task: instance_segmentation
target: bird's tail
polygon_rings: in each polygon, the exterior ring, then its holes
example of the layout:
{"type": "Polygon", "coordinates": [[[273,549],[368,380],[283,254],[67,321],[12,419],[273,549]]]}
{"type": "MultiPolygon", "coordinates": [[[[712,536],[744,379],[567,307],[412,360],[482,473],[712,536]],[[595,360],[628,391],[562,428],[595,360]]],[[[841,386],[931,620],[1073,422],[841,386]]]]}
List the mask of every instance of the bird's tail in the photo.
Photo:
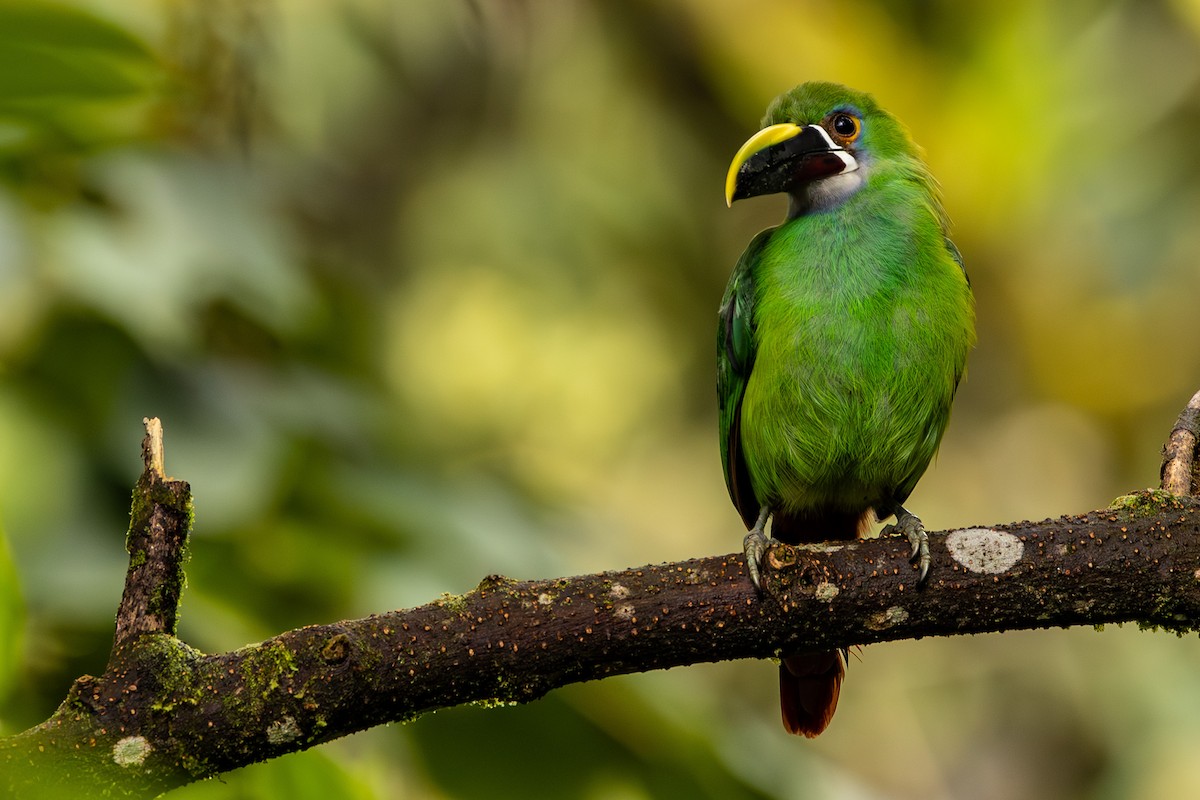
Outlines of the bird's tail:
{"type": "MultiPolygon", "coordinates": [[[[833,650],[792,654],[782,658],[779,669],[780,699],[783,724],[790,733],[803,735],[810,738],[817,736],[828,726],[835,712],[845,671],[845,662],[840,652],[833,650]]],[[[874,521],[874,513],[869,509],[864,512],[825,511],[807,514],[777,513],[772,517],[772,537],[791,544],[836,540],[852,540],[861,537],[874,521]]]]}
{"type": "Polygon", "coordinates": [[[843,658],[838,651],[797,654],[783,658],[779,666],[780,701],[783,724],[788,732],[812,738],[823,732],[830,722],[836,709],[845,668],[843,658]]]}

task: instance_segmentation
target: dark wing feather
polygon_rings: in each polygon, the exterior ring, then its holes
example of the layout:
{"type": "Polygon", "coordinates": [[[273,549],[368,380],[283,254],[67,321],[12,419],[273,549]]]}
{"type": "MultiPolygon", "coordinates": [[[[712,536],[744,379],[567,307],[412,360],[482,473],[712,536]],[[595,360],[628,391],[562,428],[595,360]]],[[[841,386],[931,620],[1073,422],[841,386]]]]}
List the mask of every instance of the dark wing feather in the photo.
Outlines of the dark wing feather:
{"type": "Polygon", "coordinates": [[[963,275],[967,282],[968,288],[970,288],[970,278],[968,274],[960,251],[950,238],[947,235],[944,239],[946,250],[962,271],[963,275]]]}
{"type": "Polygon", "coordinates": [[[739,259],[733,271],[720,307],[717,341],[717,388],[719,407],[719,428],[722,464],[726,483],[731,499],[748,528],[752,527],[759,515],[760,503],[755,495],[740,442],[740,423],[741,407],[746,385],[753,367],[756,349],[754,338],[753,307],[755,298],[752,267],[772,232],[769,228],[755,237],[739,259]]]}

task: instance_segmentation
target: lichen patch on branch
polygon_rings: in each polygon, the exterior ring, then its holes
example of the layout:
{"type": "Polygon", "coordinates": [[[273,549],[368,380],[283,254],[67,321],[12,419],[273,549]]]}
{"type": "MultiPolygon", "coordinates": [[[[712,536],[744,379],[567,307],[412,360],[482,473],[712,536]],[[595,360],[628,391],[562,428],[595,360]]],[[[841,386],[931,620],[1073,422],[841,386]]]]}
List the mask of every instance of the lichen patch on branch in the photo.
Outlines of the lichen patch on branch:
{"type": "Polygon", "coordinates": [[[909,619],[909,614],[907,610],[899,606],[891,606],[885,610],[874,614],[869,617],[865,624],[868,629],[877,631],[886,629],[905,622],[909,619]]]}
{"type": "Polygon", "coordinates": [[[273,745],[280,745],[287,744],[299,738],[301,731],[295,719],[290,716],[286,716],[279,720],[273,722],[268,728],[266,733],[268,741],[273,745]]]}
{"type": "Polygon", "coordinates": [[[609,593],[612,598],[616,600],[626,599],[630,594],[630,590],[627,587],[620,583],[614,583],[609,593]]]}
{"type": "Polygon", "coordinates": [[[112,750],[112,758],[115,763],[123,767],[140,766],[153,749],[145,737],[138,735],[125,737],[117,741],[112,750]]]}
{"type": "Polygon", "coordinates": [[[970,528],[951,532],[946,539],[946,547],[955,561],[970,572],[986,574],[1000,574],[1008,571],[1020,561],[1024,552],[1024,546],[1020,538],[1010,533],[994,529],[984,528],[970,528]]]}
{"type": "Polygon", "coordinates": [[[826,582],[822,582],[816,586],[814,597],[818,600],[831,600],[837,597],[840,592],[839,587],[834,583],[826,582]]]}

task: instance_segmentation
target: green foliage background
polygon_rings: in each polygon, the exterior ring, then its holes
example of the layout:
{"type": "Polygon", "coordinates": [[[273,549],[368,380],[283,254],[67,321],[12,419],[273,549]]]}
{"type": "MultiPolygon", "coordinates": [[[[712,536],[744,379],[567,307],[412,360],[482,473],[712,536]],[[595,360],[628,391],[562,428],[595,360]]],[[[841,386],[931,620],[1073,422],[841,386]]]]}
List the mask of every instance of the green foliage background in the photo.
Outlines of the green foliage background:
{"type": "MultiPolygon", "coordinates": [[[[1200,3],[1178,2],[827,2],[688,0],[451,1],[81,0],[68,4],[8,0],[0,5],[0,733],[16,732],[47,717],[79,674],[103,670],[125,565],[122,540],[144,414],[165,420],[168,472],[192,482],[198,513],[180,634],[203,651],[227,650],[291,627],[419,604],[498,572],[528,579],[737,550],[743,532],[723,489],[715,447],[714,312],[731,265],[754,232],[782,216],[778,197],[723,207],[724,168],[772,96],[805,79],[833,79],[871,91],[909,125],[939,176],[978,298],[980,339],[939,459],[911,500],[932,529],[1100,508],[1119,493],[1156,482],[1160,444],[1200,376],[1194,300],[1200,292],[1200,3]]],[[[180,790],[178,798],[1179,797],[1200,795],[1200,682],[1195,641],[1110,627],[873,646],[854,656],[835,724],[814,743],[785,737],[777,721],[773,667],[755,662],[707,665],[572,687],[528,707],[452,709],[180,790]]]]}

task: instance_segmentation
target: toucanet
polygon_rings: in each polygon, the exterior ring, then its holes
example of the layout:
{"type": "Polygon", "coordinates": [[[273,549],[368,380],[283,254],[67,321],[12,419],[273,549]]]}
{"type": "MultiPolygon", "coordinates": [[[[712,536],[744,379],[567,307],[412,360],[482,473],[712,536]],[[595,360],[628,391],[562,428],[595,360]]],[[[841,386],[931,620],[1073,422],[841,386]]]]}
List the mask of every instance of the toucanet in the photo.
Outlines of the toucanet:
{"type": "MultiPolygon", "coordinates": [[[[786,220],[754,237],[734,268],[720,307],[717,344],[720,447],[726,483],[733,502],[750,532],[743,541],[750,578],[762,589],[763,560],[772,538],[791,544],[860,538],[877,519],[897,518],[884,532],[902,534],[911,542],[915,576],[898,579],[925,583],[930,565],[929,543],[921,521],[902,506],[938,449],[975,335],[972,293],[959,253],[947,235],[947,221],[935,181],[904,126],[868,95],[832,83],[805,83],[773,100],[761,127],[736,153],[726,178],[726,202],[778,192],[788,196],[786,220]]],[[[845,669],[844,652],[831,651],[784,656],[779,669],[782,717],[788,731],[812,737],[825,730],[834,714],[845,669]]]]}

